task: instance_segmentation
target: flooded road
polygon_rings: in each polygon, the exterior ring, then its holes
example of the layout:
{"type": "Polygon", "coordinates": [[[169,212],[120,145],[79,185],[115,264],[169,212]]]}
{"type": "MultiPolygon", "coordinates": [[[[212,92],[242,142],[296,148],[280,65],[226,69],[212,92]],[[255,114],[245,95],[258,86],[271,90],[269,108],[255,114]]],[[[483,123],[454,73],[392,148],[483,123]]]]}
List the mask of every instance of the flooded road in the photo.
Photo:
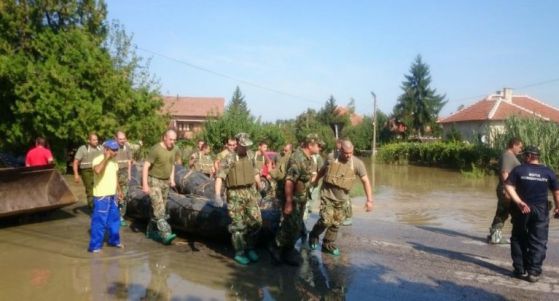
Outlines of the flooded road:
{"type": "MultiPolygon", "coordinates": [[[[105,246],[99,255],[86,252],[88,242],[89,216],[85,213],[83,204],[58,211],[46,217],[33,217],[22,223],[4,222],[0,227],[0,300],[345,300],[382,300],[393,299],[416,300],[556,300],[559,293],[559,279],[558,221],[552,221],[548,259],[544,265],[552,277],[531,287],[507,277],[510,267],[508,246],[487,246],[483,242],[495,210],[495,179],[470,180],[453,171],[422,167],[376,165],[375,170],[375,206],[373,214],[363,213],[363,198],[354,198],[354,226],[342,228],[338,239],[343,255],[337,258],[303,248],[304,265],[298,268],[271,265],[269,257],[263,248],[259,250],[261,262],[241,268],[232,261],[233,250],[228,244],[204,241],[183,234],[168,248],[146,239],[141,230],[134,227],[123,228],[121,237],[126,249],[116,249],[105,246]]],[[[80,199],[84,199],[82,189],[67,177],[67,181],[80,199]]],[[[309,229],[317,218],[316,211],[306,225],[309,229]]],[[[510,223],[506,223],[505,233],[510,233],[510,223]]]]}

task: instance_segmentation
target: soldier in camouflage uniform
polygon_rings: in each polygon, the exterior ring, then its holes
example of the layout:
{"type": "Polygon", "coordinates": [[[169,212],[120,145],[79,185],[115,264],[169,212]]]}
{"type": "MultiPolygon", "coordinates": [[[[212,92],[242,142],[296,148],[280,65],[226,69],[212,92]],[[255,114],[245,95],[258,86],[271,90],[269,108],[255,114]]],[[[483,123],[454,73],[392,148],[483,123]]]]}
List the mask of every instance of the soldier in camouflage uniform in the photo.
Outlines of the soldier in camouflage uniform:
{"type": "Polygon", "coordinates": [[[357,158],[353,157],[353,144],[348,140],[344,140],[342,143],[339,156],[335,159],[330,158],[325,165],[321,168],[315,182],[324,176],[321,192],[320,218],[314,226],[309,236],[309,244],[312,250],[317,249],[319,235],[326,230],[323,240],[322,251],[338,257],[340,253],[335,244],[339,227],[346,217],[346,211],[344,208],[350,199],[349,192],[353,185],[354,180],[358,177],[361,181],[366,195],[365,211],[371,211],[373,203],[372,192],[366,169],[362,161],[357,158]]]}
{"type": "Polygon", "coordinates": [[[223,150],[219,153],[217,154],[216,159],[214,162],[214,170],[218,171],[221,160],[225,158],[228,154],[235,153],[235,150],[237,146],[237,141],[235,138],[229,137],[225,142],[225,146],[223,150]]]}
{"type": "Polygon", "coordinates": [[[119,200],[120,222],[123,227],[127,225],[126,221],[124,220],[124,216],[126,213],[126,207],[128,200],[128,192],[129,182],[131,178],[132,152],[127,142],[126,134],[122,131],[117,131],[115,138],[119,145],[119,149],[116,158],[119,167],[118,174],[118,182],[121,189],[122,194],[123,198],[119,200]]]}
{"type": "Polygon", "coordinates": [[[73,162],[73,169],[74,179],[76,183],[79,183],[81,179],[85,189],[87,205],[91,211],[93,208],[93,191],[94,179],[92,167],[92,160],[98,155],[102,154],[102,148],[98,144],[98,136],[94,131],[88,134],[88,143],[79,147],[75,155],[73,162]]]}
{"type": "Polygon", "coordinates": [[[167,221],[166,206],[169,187],[175,187],[174,176],[175,169],[174,164],[177,158],[175,143],[177,135],[174,130],[167,130],[163,136],[163,141],[153,146],[147,158],[144,163],[142,175],[142,191],[150,196],[152,208],[152,218],[147,228],[146,235],[147,237],[163,243],[168,246],[177,236],[171,232],[171,228],[167,221]]]}
{"type": "Polygon", "coordinates": [[[210,149],[209,145],[203,142],[201,146],[200,150],[192,154],[189,161],[189,167],[194,170],[203,173],[209,177],[213,176],[215,173],[214,162],[210,154],[210,149]]]}
{"type": "Polygon", "coordinates": [[[292,144],[288,144],[283,147],[281,158],[280,156],[276,162],[275,167],[270,173],[271,176],[276,183],[276,198],[282,201],[285,199],[284,194],[284,185],[285,179],[287,172],[287,164],[292,154],[292,144]]]}
{"type": "Polygon", "coordinates": [[[216,199],[221,198],[220,194],[222,182],[225,182],[227,199],[227,203],[228,213],[232,221],[229,227],[232,243],[235,250],[234,260],[240,264],[245,265],[251,262],[256,262],[259,258],[254,249],[255,245],[256,236],[262,225],[262,219],[260,209],[258,205],[259,195],[255,187],[255,182],[260,188],[260,180],[259,171],[255,168],[253,158],[254,154],[246,149],[252,144],[247,133],[239,133],[236,137],[237,145],[235,153],[231,153],[221,160],[215,183],[216,199]]]}
{"type": "Polygon", "coordinates": [[[302,260],[299,253],[294,248],[296,241],[300,236],[303,223],[303,216],[308,198],[309,189],[312,181],[316,176],[316,163],[311,157],[319,152],[319,144],[321,141],[317,134],[309,134],[305,139],[302,148],[297,149],[291,156],[287,165],[287,173],[285,181],[285,202],[283,210],[283,219],[279,230],[269,247],[273,260],[278,263],[281,262],[296,266],[300,265],[302,260]]]}

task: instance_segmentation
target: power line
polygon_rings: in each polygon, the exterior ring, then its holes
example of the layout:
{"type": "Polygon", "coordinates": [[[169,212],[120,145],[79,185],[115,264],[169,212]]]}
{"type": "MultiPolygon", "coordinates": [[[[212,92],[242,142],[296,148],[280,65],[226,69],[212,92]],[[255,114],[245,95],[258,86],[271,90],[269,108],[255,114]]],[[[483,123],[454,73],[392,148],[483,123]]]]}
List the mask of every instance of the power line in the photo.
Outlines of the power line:
{"type": "Polygon", "coordinates": [[[187,66],[194,69],[198,70],[220,77],[237,82],[260,89],[286,96],[303,100],[307,102],[320,104],[321,102],[314,100],[301,96],[286,92],[264,86],[256,83],[241,79],[219,72],[211,70],[207,68],[196,65],[183,60],[177,59],[160,53],[143,48],[137,46],[137,49],[165,59],[173,61],[187,66]]]}

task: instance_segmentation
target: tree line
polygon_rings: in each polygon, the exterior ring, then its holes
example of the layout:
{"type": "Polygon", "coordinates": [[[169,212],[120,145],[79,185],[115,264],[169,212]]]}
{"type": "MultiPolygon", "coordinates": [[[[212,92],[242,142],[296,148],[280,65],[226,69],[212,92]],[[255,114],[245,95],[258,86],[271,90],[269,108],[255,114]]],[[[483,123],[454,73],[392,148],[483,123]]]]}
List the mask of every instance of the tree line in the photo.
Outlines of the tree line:
{"type": "MultiPolygon", "coordinates": [[[[131,38],[119,22],[107,22],[107,5],[101,0],[5,0],[0,3],[0,100],[2,107],[0,111],[0,132],[4,133],[4,139],[0,139],[0,150],[18,152],[27,150],[36,136],[46,136],[58,160],[62,161],[70,149],[83,143],[90,131],[95,130],[100,137],[110,137],[117,130],[123,130],[132,138],[151,144],[159,140],[160,134],[169,123],[169,116],[162,113],[163,102],[160,96],[160,85],[149,72],[149,63],[136,54],[131,38]]],[[[221,147],[225,138],[241,131],[250,133],[256,141],[265,140],[275,149],[288,142],[295,143],[311,132],[319,133],[324,139],[329,150],[335,145],[333,127],[337,125],[341,137],[351,138],[358,150],[370,149],[373,129],[371,116],[364,116],[362,124],[350,126],[349,117],[354,110],[353,99],[347,104],[348,114],[339,114],[337,100],[331,95],[320,110],[308,109],[292,119],[263,122],[251,114],[241,90],[237,87],[223,115],[208,120],[200,137],[216,149],[221,147]]],[[[401,85],[403,92],[390,116],[378,110],[377,130],[381,144],[402,136],[438,133],[436,121],[440,110],[446,102],[444,95],[440,95],[432,88],[429,67],[418,55],[401,85]],[[396,135],[385,125],[391,120],[397,120],[409,125],[406,132],[396,135]]]]}

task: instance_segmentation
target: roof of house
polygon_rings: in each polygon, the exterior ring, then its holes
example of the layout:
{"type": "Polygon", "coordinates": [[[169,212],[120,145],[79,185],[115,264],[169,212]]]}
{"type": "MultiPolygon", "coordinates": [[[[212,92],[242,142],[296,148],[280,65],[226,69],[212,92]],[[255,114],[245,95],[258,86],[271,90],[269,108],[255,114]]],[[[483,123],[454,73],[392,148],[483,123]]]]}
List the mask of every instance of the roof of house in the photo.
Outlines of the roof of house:
{"type": "Polygon", "coordinates": [[[225,98],[219,97],[190,97],[168,96],[163,96],[164,106],[162,110],[172,116],[195,117],[206,117],[209,115],[222,115],[224,111],[225,98]]]}
{"type": "MultiPolygon", "coordinates": [[[[353,112],[350,116],[350,122],[352,126],[355,126],[362,123],[363,121],[363,117],[353,112]]],[[[335,110],[338,116],[345,115],[349,113],[349,109],[347,107],[341,106],[337,106],[335,110]]]]}
{"type": "Polygon", "coordinates": [[[559,123],[559,109],[526,95],[512,95],[508,101],[500,94],[492,94],[481,100],[456,112],[445,118],[443,118],[438,122],[443,124],[448,123],[476,121],[504,120],[509,117],[513,116],[526,117],[535,117],[559,123]]]}

